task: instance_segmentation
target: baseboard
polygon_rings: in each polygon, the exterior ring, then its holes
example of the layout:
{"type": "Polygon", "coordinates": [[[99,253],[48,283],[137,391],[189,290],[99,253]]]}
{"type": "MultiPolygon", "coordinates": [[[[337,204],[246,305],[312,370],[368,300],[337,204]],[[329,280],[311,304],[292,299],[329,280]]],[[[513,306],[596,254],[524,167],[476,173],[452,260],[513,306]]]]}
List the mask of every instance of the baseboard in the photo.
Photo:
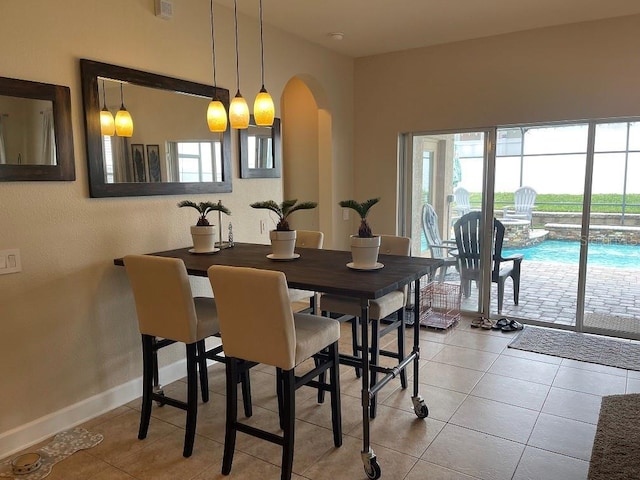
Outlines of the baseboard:
{"type": "MultiPolygon", "coordinates": [[[[42,417],[9,431],[0,433],[0,459],[8,457],[48,438],[61,431],[74,427],[127,403],[141,396],[142,392],[142,378],[139,377],[116,387],[42,417]]],[[[186,361],[184,359],[160,368],[160,377],[164,385],[185,377],[186,373],[186,361]]]]}

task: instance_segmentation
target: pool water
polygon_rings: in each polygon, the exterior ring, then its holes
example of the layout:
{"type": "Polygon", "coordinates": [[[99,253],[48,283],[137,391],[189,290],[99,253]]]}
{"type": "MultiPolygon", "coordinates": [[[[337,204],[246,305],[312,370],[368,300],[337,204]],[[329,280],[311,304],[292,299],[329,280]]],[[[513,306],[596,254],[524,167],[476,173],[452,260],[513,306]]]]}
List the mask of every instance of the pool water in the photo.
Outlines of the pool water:
{"type": "MultiPolygon", "coordinates": [[[[578,264],[579,258],[580,241],[545,240],[539,244],[531,247],[503,249],[503,256],[515,254],[523,254],[525,260],[563,263],[578,264]]],[[[621,268],[640,269],[640,245],[590,243],[588,250],[588,265],[621,268]]]]}

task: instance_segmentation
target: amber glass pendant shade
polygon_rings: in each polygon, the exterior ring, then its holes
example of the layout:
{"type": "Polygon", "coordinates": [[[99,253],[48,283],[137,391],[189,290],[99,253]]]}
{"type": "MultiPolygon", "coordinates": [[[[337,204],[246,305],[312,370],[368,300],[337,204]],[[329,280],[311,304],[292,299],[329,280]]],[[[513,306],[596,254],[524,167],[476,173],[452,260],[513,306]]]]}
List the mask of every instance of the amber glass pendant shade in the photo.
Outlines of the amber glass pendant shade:
{"type": "Polygon", "coordinates": [[[221,101],[217,100],[212,100],[209,104],[207,112],[207,121],[210,132],[222,132],[226,131],[227,127],[227,116],[225,108],[221,101]]]}
{"type": "Polygon", "coordinates": [[[114,118],[111,112],[105,107],[101,110],[100,114],[101,134],[104,136],[113,136],[115,133],[115,127],[114,118]]]}
{"type": "Polygon", "coordinates": [[[254,104],[254,117],[256,125],[261,126],[272,126],[275,115],[275,110],[274,103],[270,95],[263,86],[261,90],[257,95],[254,104]]]}
{"type": "Polygon", "coordinates": [[[229,118],[232,129],[244,129],[248,128],[249,122],[249,109],[246,101],[239,92],[239,91],[231,102],[229,109],[229,118]]]}
{"type": "Polygon", "coordinates": [[[117,113],[115,119],[115,131],[118,136],[125,137],[131,137],[133,134],[133,124],[132,117],[126,109],[121,108],[117,113]]]}

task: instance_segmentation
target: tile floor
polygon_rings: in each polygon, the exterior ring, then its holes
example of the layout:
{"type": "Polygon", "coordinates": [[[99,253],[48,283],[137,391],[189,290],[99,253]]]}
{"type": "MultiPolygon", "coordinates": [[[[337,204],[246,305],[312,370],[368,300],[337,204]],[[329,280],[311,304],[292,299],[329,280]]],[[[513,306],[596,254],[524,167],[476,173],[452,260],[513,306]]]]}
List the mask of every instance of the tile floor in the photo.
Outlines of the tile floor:
{"type": "MultiPolygon", "coordinates": [[[[586,479],[602,395],[640,392],[640,373],[506,348],[515,334],[472,328],[466,319],[446,332],[422,329],[421,344],[420,393],[425,397],[430,413],[427,419],[418,419],[411,408],[410,390],[402,391],[394,380],[380,392],[378,417],[372,421],[372,443],[382,469],[382,478],[398,480],[527,479],[561,480],[586,479]]],[[[239,433],[232,473],[228,478],[220,475],[224,432],[224,366],[210,366],[210,402],[200,405],[194,454],[189,460],[182,457],[184,412],[168,407],[155,407],[147,440],[138,441],[139,399],[83,424],[89,431],[104,434],[104,441],[96,447],[75,454],[56,465],[47,480],[144,480],[280,479],[280,448],[239,433]]],[[[333,448],[328,400],[323,406],[315,402],[315,391],[304,387],[298,391],[294,480],[366,479],[360,458],[361,440],[359,385],[352,368],[341,367],[344,446],[333,448]]],[[[252,423],[277,429],[274,371],[257,366],[251,374],[254,408],[252,423]]],[[[179,381],[164,388],[176,396],[184,396],[185,384],[179,381]]],[[[344,325],[341,346],[346,352],[350,345],[349,325],[344,325]]],[[[383,340],[394,342],[391,334],[383,340]]]]}

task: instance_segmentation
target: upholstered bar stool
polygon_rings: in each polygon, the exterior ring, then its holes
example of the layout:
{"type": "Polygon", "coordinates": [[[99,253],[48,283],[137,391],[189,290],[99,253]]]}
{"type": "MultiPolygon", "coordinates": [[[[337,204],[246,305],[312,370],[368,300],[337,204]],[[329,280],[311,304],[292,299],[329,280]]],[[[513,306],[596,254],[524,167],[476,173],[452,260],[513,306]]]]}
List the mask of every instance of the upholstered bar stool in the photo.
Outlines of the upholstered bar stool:
{"type": "MultiPolygon", "coordinates": [[[[296,237],[295,248],[306,248],[321,249],[323,245],[324,233],[319,231],[303,230],[296,230],[296,237]]],[[[310,313],[315,313],[314,311],[316,303],[316,293],[312,291],[296,289],[289,289],[289,294],[291,301],[309,301],[309,307],[303,310],[303,312],[310,313]]]]}
{"type": "MultiPolygon", "coordinates": [[[[142,336],[143,362],[143,391],[141,415],[138,438],[145,439],[149,426],[153,401],[186,410],[187,414],[183,455],[188,458],[193,452],[197,416],[198,374],[199,369],[202,400],[207,403],[209,396],[206,357],[224,361],[224,357],[218,357],[223,347],[217,347],[207,352],[205,346],[205,338],[219,334],[216,303],[213,298],[193,297],[186,269],[183,260],[145,255],[128,255],[123,258],[135,299],[139,329],[142,336]],[[186,345],[187,367],[187,403],[166,396],[161,392],[154,392],[154,379],[157,375],[157,351],[161,348],[180,341],[186,345]]],[[[238,377],[243,379],[243,395],[245,402],[245,413],[251,414],[250,394],[248,372],[238,377]]]]}
{"type": "MultiPolygon", "coordinates": [[[[371,300],[369,306],[369,318],[371,325],[371,345],[370,352],[372,364],[377,365],[381,355],[401,360],[405,357],[405,328],[404,313],[407,300],[407,288],[404,287],[375,300],[371,300]],[[397,331],[397,352],[380,349],[380,338],[392,331],[397,331]],[[380,321],[395,313],[395,318],[390,319],[390,323],[381,329],[380,321]]],[[[352,326],[352,341],[353,355],[359,357],[362,351],[366,351],[367,347],[360,345],[360,322],[361,308],[360,299],[329,294],[321,294],[320,299],[320,309],[325,316],[328,312],[344,315],[338,320],[345,321],[350,321],[352,326]]],[[[379,252],[383,254],[409,256],[411,239],[407,237],[384,235],[380,235],[381,239],[379,252]]],[[[375,418],[376,410],[376,396],[371,397],[370,416],[375,418]]],[[[406,370],[403,368],[400,372],[401,384],[402,388],[407,388],[406,370]]],[[[375,385],[377,378],[377,373],[372,369],[371,376],[371,386],[375,385]]],[[[322,402],[322,392],[319,392],[318,400],[322,402]]],[[[359,377],[360,371],[356,367],[356,372],[359,377]]]]}
{"type": "Polygon", "coordinates": [[[290,480],[292,472],[295,437],[295,390],[304,385],[330,391],[334,444],[337,448],[342,444],[338,344],[340,333],[339,322],[314,315],[292,313],[285,274],[281,272],[240,267],[218,266],[214,265],[207,270],[216,300],[224,350],[226,354],[227,396],[226,430],[222,473],[227,476],[231,471],[237,432],[242,432],[283,446],[281,480],[290,480]],[[239,360],[260,363],[276,367],[277,393],[281,428],[284,434],[280,435],[239,422],[237,416],[237,390],[234,380],[239,360]],[[295,375],[295,367],[318,353],[318,365],[300,378],[295,375]],[[329,384],[313,380],[328,369],[330,378],[329,384]]]}

